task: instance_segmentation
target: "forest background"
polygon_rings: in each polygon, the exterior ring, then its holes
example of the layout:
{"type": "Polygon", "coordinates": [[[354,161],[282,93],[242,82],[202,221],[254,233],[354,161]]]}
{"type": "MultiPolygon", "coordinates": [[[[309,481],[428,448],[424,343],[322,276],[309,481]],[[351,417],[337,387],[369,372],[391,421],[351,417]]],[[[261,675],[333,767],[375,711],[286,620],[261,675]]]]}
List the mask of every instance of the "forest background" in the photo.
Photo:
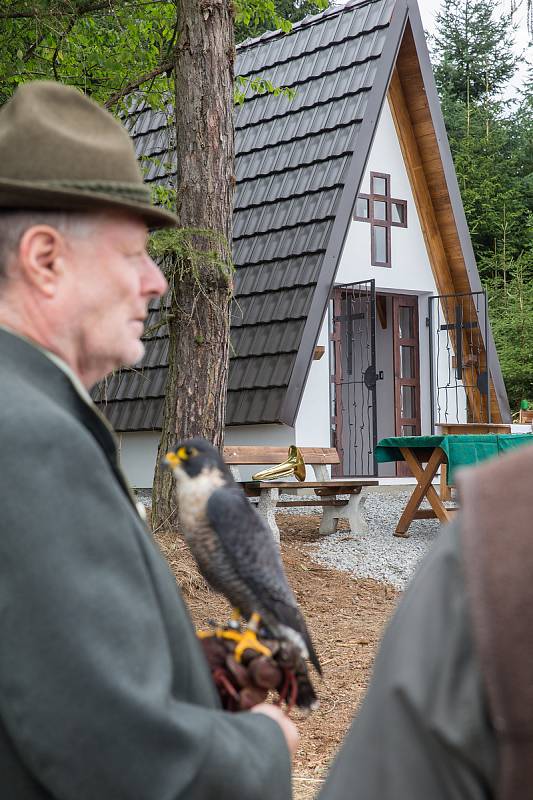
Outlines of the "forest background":
{"type": "MultiPolygon", "coordinates": [[[[532,69],[526,72],[527,78],[509,100],[506,89],[523,57],[513,49],[517,0],[502,0],[501,4],[480,0],[443,0],[436,17],[434,32],[428,42],[461,193],[481,279],[488,293],[490,317],[512,410],[516,411],[522,399],[533,402],[533,121],[532,69]]],[[[178,32],[179,0],[15,0],[0,11],[0,104],[8,100],[18,84],[36,78],[52,78],[81,88],[119,115],[130,107],[132,92],[156,108],[168,108],[168,97],[174,95],[171,56],[178,32]]],[[[290,29],[291,23],[325,8],[328,0],[238,0],[235,5],[235,38],[237,42],[270,29],[290,29]]],[[[259,80],[254,89],[260,92],[282,90],[259,80]]],[[[238,103],[243,87],[237,77],[234,96],[238,103]]],[[[167,192],[158,198],[172,205],[173,197],[167,192]]],[[[531,4],[522,0],[530,17],[531,4]]]]}

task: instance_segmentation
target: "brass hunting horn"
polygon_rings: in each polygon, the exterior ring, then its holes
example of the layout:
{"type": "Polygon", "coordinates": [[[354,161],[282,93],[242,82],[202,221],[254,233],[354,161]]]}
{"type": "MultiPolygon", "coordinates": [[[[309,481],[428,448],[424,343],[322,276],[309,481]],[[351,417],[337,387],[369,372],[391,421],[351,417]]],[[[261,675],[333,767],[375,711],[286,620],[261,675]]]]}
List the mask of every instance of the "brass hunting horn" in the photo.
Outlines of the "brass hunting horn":
{"type": "Polygon", "coordinates": [[[287,476],[294,475],[298,481],[304,481],[306,476],[306,469],[304,460],[300,450],[294,445],[290,445],[288,452],[288,458],[283,462],[252,475],[252,480],[257,481],[262,481],[275,480],[287,476]]]}

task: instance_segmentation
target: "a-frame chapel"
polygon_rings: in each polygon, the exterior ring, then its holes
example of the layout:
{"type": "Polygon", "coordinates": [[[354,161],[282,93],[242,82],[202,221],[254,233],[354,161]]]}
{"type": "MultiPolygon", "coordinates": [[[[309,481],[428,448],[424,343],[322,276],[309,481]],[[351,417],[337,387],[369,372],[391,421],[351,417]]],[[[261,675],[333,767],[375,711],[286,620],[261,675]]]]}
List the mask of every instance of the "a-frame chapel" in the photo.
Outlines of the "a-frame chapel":
{"type": "MultiPolygon", "coordinates": [[[[275,86],[293,87],[295,96],[249,95],[236,112],[236,187],[233,251],[236,273],[232,326],[232,353],[228,391],[226,444],[337,446],[343,476],[378,474],[373,452],[376,441],[385,436],[431,433],[436,422],[509,421],[509,407],[451,157],[416,0],[371,0],[328,9],[295,25],[288,35],[276,31],[239,45],[235,74],[268,78],[275,86]]],[[[164,326],[147,339],[146,356],[140,365],[113,375],[94,397],[120,435],[122,463],[134,487],[151,487],[163,410],[167,368],[168,334],[164,326]]],[[[131,131],[139,156],[153,156],[147,180],[171,184],[173,178],[166,116],[143,109],[132,118],[131,131]]],[[[394,464],[382,464],[378,475],[394,475],[394,464]]],[[[148,325],[156,321],[160,313],[155,303],[148,325]]]]}

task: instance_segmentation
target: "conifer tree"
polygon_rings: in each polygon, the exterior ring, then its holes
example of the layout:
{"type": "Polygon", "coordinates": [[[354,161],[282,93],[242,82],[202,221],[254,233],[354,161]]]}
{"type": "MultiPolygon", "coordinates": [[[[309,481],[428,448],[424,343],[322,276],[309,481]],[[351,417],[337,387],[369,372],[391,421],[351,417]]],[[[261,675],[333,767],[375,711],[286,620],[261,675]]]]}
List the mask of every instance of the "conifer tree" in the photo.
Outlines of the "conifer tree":
{"type": "Polygon", "coordinates": [[[494,4],[485,0],[445,0],[436,17],[436,32],[433,39],[435,56],[434,73],[440,94],[466,103],[481,103],[498,95],[515,72],[517,59],[513,51],[513,23],[511,13],[494,15],[494,4]]]}

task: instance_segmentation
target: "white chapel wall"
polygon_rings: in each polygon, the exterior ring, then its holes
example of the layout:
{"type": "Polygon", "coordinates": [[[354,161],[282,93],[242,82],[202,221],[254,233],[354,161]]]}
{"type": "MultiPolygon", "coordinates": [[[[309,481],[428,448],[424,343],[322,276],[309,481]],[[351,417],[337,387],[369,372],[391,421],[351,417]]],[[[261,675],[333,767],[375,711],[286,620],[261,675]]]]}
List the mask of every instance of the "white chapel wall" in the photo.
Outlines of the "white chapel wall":
{"type": "MultiPolygon", "coordinates": [[[[248,445],[255,446],[260,445],[288,447],[295,442],[295,431],[293,427],[287,425],[277,424],[253,424],[255,425],[232,426],[226,426],[224,439],[225,445],[248,445]]],[[[250,480],[253,473],[257,471],[257,467],[252,467],[240,466],[239,469],[240,480],[250,480]]]]}
{"type": "Polygon", "coordinates": [[[407,200],[407,228],[391,227],[392,268],[370,266],[370,224],[366,222],[352,221],[345,244],[336,281],[339,284],[375,278],[377,290],[399,293],[436,293],[436,288],[409,180],[397,136],[389,105],[386,99],[382,112],[361,186],[359,192],[370,193],[370,172],[382,172],[391,175],[390,190],[393,198],[407,200]]]}
{"type": "MultiPolygon", "coordinates": [[[[118,434],[119,454],[121,466],[131,486],[137,489],[150,489],[153,484],[153,478],[160,436],[160,432],[128,432],[118,434]]],[[[275,445],[288,446],[295,443],[295,429],[285,425],[251,425],[227,427],[225,431],[225,445],[275,445]]],[[[256,469],[243,467],[239,469],[243,480],[249,479],[256,469]]]]}
{"type": "Polygon", "coordinates": [[[118,434],[119,455],[121,466],[132,488],[151,488],[153,484],[153,479],[160,436],[160,432],[131,432],[118,434]]]}
{"type": "MultiPolygon", "coordinates": [[[[330,386],[328,320],[326,314],[316,346],[324,346],[325,350],[324,355],[318,360],[312,361],[295,425],[295,443],[302,447],[330,447],[331,428],[330,423],[330,386]]],[[[314,480],[313,470],[308,469],[307,474],[307,480],[314,480]]]]}

